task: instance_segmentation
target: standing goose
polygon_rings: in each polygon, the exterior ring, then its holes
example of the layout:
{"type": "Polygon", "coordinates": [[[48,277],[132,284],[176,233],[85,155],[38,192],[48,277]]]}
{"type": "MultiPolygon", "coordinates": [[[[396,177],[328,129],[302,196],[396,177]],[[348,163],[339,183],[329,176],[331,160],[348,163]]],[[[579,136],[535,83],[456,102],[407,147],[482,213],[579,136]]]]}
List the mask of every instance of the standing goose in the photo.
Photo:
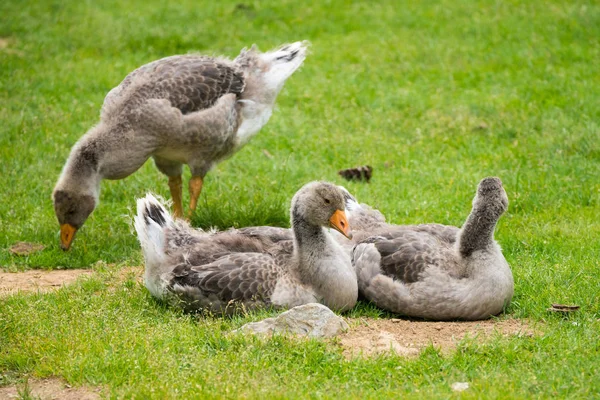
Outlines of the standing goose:
{"type": "Polygon", "coordinates": [[[76,233],[99,203],[100,183],[102,179],[123,179],[139,169],[149,157],[153,157],[157,168],[169,177],[169,186],[174,205],[174,216],[183,216],[182,193],[182,164],[188,164],[192,174],[189,184],[190,200],[189,214],[194,213],[206,173],[218,162],[232,155],[250,140],[269,120],[277,96],[286,81],[302,64],[306,55],[308,42],[298,42],[261,54],[254,46],[249,50],[244,49],[234,61],[198,55],[181,55],[164,58],[142,66],[128,75],[121,84],[110,91],[104,101],[99,124],[90,129],[73,147],[53,192],[54,209],[61,228],[61,248],[68,250],[76,233]]]}
{"type": "Polygon", "coordinates": [[[258,227],[247,230],[230,230],[214,234],[192,229],[185,221],[172,219],[162,205],[150,195],[138,200],[135,226],[145,257],[145,285],[155,298],[164,299],[189,311],[206,310],[215,313],[230,313],[241,307],[248,309],[273,306],[278,307],[292,307],[312,302],[319,302],[335,310],[344,311],[353,307],[357,301],[358,291],[356,275],[348,254],[331,236],[326,228],[331,227],[349,237],[349,228],[344,211],[344,196],[337,186],[325,182],[312,182],[301,188],[293,197],[290,211],[293,241],[279,235],[279,228],[258,227]]]}
{"type": "Polygon", "coordinates": [[[494,229],[499,218],[508,208],[508,198],[499,178],[485,178],[480,182],[470,215],[461,229],[434,224],[411,226],[380,226],[372,230],[374,236],[357,245],[352,253],[361,294],[381,308],[407,316],[439,320],[463,319],[468,320],[484,319],[499,313],[509,304],[513,294],[513,278],[511,270],[494,238],[494,229]]]}

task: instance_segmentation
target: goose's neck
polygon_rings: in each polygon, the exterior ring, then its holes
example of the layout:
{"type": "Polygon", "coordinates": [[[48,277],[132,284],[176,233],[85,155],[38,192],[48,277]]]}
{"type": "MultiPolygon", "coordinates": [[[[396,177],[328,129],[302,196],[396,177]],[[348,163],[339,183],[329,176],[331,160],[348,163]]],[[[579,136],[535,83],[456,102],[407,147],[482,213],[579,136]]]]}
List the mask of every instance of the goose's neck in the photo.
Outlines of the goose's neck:
{"type": "Polygon", "coordinates": [[[358,295],[358,290],[356,274],[352,267],[350,258],[340,245],[336,242],[323,227],[312,225],[298,213],[292,211],[292,227],[294,234],[294,254],[298,276],[303,283],[311,286],[323,304],[335,310],[344,311],[353,307],[356,303],[358,295]]]}
{"type": "Polygon", "coordinates": [[[490,249],[494,242],[494,231],[498,219],[486,211],[485,207],[474,207],[467,220],[461,229],[459,240],[459,248],[460,254],[464,257],[469,257],[474,251],[490,249]]]}
{"type": "Polygon", "coordinates": [[[314,267],[314,261],[320,258],[326,253],[328,245],[330,245],[330,241],[328,235],[321,226],[316,226],[311,224],[299,213],[296,211],[292,213],[292,228],[294,233],[295,253],[300,271],[305,271],[308,276],[312,275],[314,267]]]}
{"type": "Polygon", "coordinates": [[[82,150],[80,143],[77,143],[72,150],[68,160],[64,167],[57,184],[57,189],[64,189],[70,191],[75,191],[79,193],[84,193],[90,195],[97,199],[99,194],[100,183],[102,178],[98,171],[98,162],[97,155],[91,155],[89,151],[82,150]]]}

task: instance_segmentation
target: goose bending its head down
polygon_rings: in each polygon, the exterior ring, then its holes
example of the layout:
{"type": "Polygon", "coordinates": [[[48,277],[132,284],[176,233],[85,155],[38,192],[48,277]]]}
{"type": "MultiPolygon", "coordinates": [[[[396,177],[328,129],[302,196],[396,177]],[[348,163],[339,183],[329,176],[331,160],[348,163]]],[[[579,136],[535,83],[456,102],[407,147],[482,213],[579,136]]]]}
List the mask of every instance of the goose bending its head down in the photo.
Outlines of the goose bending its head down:
{"type": "Polygon", "coordinates": [[[381,223],[373,227],[369,234],[376,235],[364,240],[354,248],[353,258],[361,294],[381,308],[408,316],[439,320],[463,319],[468,320],[484,319],[499,313],[511,302],[514,284],[511,270],[494,238],[494,230],[497,222],[508,206],[508,198],[499,178],[485,178],[479,184],[471,212],[462,228],[433,224],[410,226],[397,226],[381,223]]]}
{"type": "Polygon", "coordinates": [[[350,229],[344,211],[344,194],[337,186],[324,182],[312,182],[302,187],[293,198],[290,211],[292,238],[279,228],[258,227],[212,233],[192,229],[185,221],[172,219],[164,207],[151,195],[138,200],[135,226],[145,258],[145,285],[153,295],[189,310],[206,310],[216,313],[230,313],[241,307],[248,309],[260,307],[292,307],[312,302],[319,302],[335,310],[344,311],[353,307],[357,301],[358,291],[356,275],[348,253],[331,236],[327,228],[332,228],[350,238],[350,229]]]}
{"type": "Polygon", "coordinates": [[[183,216],[182,193],[182,164],[188,164],[192,174],[189,184],[190,202],[189,214],[194,213],[206,173],[218,162],[232,155],[250,140],[269,120],[277,96],[286,81],[302,64],[306,55],[308,42],[296,42],[265,53],[260,53],[254,46],[249,50],[244,49],[236,59],[232,60],[190,54],[168,57],[146,64],[132,72],[116,87],[107,94],[102,107],[100,123],[89,130],[73,147],[53,192],[54,207],[61,231],[61,247],[66,250],[70,247],[75,234],[98,204],[101,179],[124,179],[140,168],[149,157],[153,157],[157,168],[167,176],[174,207],[174,216],[183,216]]]}

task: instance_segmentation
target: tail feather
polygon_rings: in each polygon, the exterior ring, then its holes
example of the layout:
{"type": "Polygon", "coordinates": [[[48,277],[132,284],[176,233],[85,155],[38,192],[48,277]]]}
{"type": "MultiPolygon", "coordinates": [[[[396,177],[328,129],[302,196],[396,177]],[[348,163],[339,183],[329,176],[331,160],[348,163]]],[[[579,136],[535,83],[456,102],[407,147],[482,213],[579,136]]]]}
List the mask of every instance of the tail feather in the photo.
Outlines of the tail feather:
{"type": "Polygon", "coordinates": [[[135,223],[135,228],[147,263],[154,260],[158,261],[164,257],[166,245],[165,229],[173,225],[174,221],[165,207],[152,194],[147,194],[144,198],[137,199],[137,214],[134,219],[135,223]]]}
{"type": "Polygon", "coordinates": [[[309,44],[309,41],[301,41],[285,45],[275,50],[264,53],[260,55],[261,60],[271,67],[265,73],[265,81],[270,85],[274,87],[281,86],[302,64],[306,57],[309,44]]]}

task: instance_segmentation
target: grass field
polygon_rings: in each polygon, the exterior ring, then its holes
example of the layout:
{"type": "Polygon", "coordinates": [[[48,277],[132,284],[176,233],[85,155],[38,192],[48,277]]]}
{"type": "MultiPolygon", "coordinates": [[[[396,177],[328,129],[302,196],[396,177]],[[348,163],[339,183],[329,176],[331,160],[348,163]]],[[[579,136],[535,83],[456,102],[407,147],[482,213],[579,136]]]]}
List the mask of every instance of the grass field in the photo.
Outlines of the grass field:
{"type": "MultiPolygon", "coordinates": [[[[62,376],[72,385],[100,385],[112,397],[157,398],[217,397],[222,398],[326,398],[453,397],[450,382],[468,381],[472,387],[459,395],[468,398],[590,398],[600,396],[600,95],[600,4],[592,1],[433,1],[429,2],[271,1],[187,1],[165,3],[144,0],[90,2],[8,0],[0,3],[0,186],[0,268],[10,270],[97,267],[96,277],[52,294],[19,295],[0,299],[0,385],[19,381],[25,376],[62,376]],[[265,313],[229,319],[191,317],[163,307],[132,279],[114,284],[115,270],[144,262],[130,222],[136,199],[150,190],[168,197],[167,181],[150,162],[126,180],[103,182],[100,205],[78,234],[71,252],[61,252],[50,194],[72,144],[97,121],[104,95],[135,67],[163,56],[194,51],[235,56],[242,47],[257,43],[262,50],[302,38],[313,43],[304,67],[290,78],[277,101],[278,108],[265,128],[239,153],[209,173],[193,223],[198,226],[288,225],[288,200],[307,180],[324,179],[346,185],[360,200],[379,208],[394,224],[436,222],[460,226],[468,213],[478,180],[491,174],[502,178],[511,203],[495,234],[515,275],[515,296],[507,317],[525,318],[544,327],[542,336],[499,338],[486,345],[467,340],[448,356],[431,347],[414,360],[393,356],[346,361],[337,347],[315,341],[301,342],[280,338],[264,341],[225,333],[265,313]],[[371,184],[346,183],[337,176],[338,169],[371,164],[375,173],[371,184]],[[17,241],[43,243],[47,249],[24,258],[6,251],[17,241]],[[552,302],[581,305],[581,310],[568,318],[545,311],[552,302]]],[[[372,306],[362,304],[351,316],[380,315],[372,306]]]]}

